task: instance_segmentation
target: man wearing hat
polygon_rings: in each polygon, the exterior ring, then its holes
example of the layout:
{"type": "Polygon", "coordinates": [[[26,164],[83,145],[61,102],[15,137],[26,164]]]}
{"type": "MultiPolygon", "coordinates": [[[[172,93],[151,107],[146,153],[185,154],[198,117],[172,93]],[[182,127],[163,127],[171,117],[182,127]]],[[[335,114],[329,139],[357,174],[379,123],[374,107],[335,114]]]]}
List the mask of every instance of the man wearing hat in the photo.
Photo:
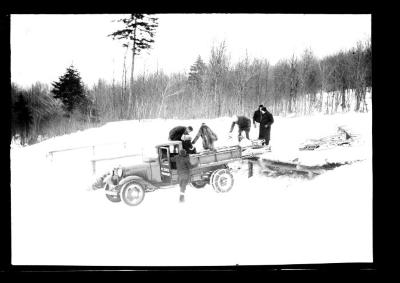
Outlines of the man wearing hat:
{"type": "Polygon", "coordinates": [[[239,142],[242,140],[242,136],[241,135],[244,130],[247,139],[251,139],[249,138],[249,134],[251,126],[251,120],[248,118],[244,116],[238,116],[234,115],[232,118],[232,122],[230,131],[228,132],[231,133],[232,133],[233,129],[234,129],[235,125],[238,125],[238,140],[239,142]]]}
{"type": "Polygon", "coordinates": [[[196,165],[192,165],[185,149],[181,149],[178,155],[171,158],[172,161],[175,161],[177,166],[178,180],[180,187],[180,196],[179,200],[180,202],[184,202],[185,194],[186,187],[190,181],[190,169],[191,169],[197,166],[196,165]]]}
{"type": "Polygon", "coordinates": [[[195,147],[193,147],[190,135],[189,135],[193,130],[194,129],[190,126],[187,127],[183,126],[177,126],[170,130],[169,135],[169,140],[174,141],[182,141],[183,148],[187,151],[188,154],[192,154],[197,152],[196,151],[195,147]]]}
{"type": "Polygon", "coordinates": [[[256,127],[256,122],[259,123],[260,123],[261,117],[261,108],[263,107],[262,103],[261,105],[259,105],[258,109],[254,112],[253,117],[253,123],[255,129],[256,127]]]}
{"type": "Polygon", "coordinates": [[[185,135],[187,135],[194,130],[193,129],[191,126],[186,127],[184,126],[177,126],[170,130],[169,135],[169,140],[175,141],[179,141],[182,140],[182,136],[185,135]]]}
{"type": "Polygon", "coordinates": [[[271,125],[273,124],[274,120],[273,115],[268,111],[266,107],[262,107],[261,110],[261,116],[259,134],[259,139],[264,139],[263,145],[269,145],[270,137],[271,125]]]}

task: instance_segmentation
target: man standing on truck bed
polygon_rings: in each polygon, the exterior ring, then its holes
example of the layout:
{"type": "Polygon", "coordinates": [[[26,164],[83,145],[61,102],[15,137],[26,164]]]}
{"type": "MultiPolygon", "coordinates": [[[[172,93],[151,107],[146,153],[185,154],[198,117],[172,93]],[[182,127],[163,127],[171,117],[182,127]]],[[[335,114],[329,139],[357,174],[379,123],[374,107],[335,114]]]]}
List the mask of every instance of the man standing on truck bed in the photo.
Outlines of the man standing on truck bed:
{"type": "Polygon", "coordinates": [[[190,180],[190,169],[195,167],[195,165],[192,165],[185,149],[181,149],[178,155],[171,158],[172,161],[175,161],[177,166],[178,180],[180,187],[180,197],[179,201],[184,202],[185,191],[188,184],[190,180]]]}
{"type": "Polygon", "coordinates": [[[181,136],[182,144],[182,148],[186,150],[187,154],[196,154],[196,148],[193,146],[191,136],[189,134],[185,134],[181,136]]]}
{"type": "Polygon", "coordinates": [[[216,134],[204,123],[203,122],[199,130],[192,143],[195,144],[197,140],[201,137],[202,139],[203,148],[206,150],[215,150],[214,146],[214,142],[217,141],[218,138],[216,134]]]}
{"type": "Polygon", "coordinates": [[[233,133],[232,132],[236,123],[238,126],[238,141],[240,142],[242,138],[240,134],[244,131],[246,135],[246,138],[249,139],[249,134],[251,126],[251,120],[248,118],[244,116],[236,116],[236,115],[232,117],[233,121],[232,122],[231,128],[229,133],[233,133]]]}
{"type": "Polygon", "coordinates": [[[190,126],[187,127],[183,126],[175,126],[169,133],[169,140],[174,141],[182,141],[182,145],[185,150],[189,153],[196,153],[196,149],[193,147],[189,133],[193,131],[193,128],[190,126]]]}
{"type": "Polygon", "coordinates": [[[193,128],[190,126],[187,127],[183,126],[177,126],[170,130],[169,135],[169,140],[174,141],[180,141],[182,137],[182,135],[186,135],[193,131],[193,128]]]}

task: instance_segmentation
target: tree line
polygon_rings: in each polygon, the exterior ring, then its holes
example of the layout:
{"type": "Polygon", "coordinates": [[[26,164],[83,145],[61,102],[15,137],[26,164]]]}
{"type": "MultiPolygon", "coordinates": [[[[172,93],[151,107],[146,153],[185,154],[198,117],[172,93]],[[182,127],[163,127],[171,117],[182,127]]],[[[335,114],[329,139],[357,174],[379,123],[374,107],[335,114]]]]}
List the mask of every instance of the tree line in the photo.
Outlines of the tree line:
{"type": "Polygon", "coordinates": [[[284,115],[291,114],[306,115],[314,112],[333,113],[353,110],[361,112],[368,111],[366,100],[367,90],[372,89],[372,50],[370,40],[363,42],[359,42],[349,50],[343,50],[320,59],[315,56],[311,49],[307,49],[298,57],[294,55],[273,65],[266,59],[250,59],[247,54],[236,63],[231,62],[225,41],[212,47],[207,63],[199,55],[191,65],[189,74],[175,73],[169,75],[160,70],[149,74],[138,74],[135,79],[128,80],[125,62],[123,76],[119,81],[114,79],[109,83],[101,79],[91,87],[85,85],[74,67],[70,66],[62,77],[50,87],[39,82],[25,90],[13,82],[11,86],[12,118],[12,135],[19,135],[24,144],[36,142],[38,136],[49,137],[63,134],[113,121],[132,119],[173,118],[184,119],[211,118],[235,115],[244,115],[249,117],[259,104],[265,104],[274,115],[284,115]]]}

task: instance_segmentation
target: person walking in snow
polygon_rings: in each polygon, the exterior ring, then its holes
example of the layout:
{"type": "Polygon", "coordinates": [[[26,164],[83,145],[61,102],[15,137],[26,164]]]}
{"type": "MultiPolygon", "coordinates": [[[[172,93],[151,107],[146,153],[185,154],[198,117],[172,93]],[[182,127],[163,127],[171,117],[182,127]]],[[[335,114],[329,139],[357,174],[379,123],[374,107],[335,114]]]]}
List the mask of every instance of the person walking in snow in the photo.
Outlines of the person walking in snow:
{"type": "Polygon", "coordinates": [[[171,160],[176,162],[177,166],[178,180],[180,188],[180,196],[179,201],[183,203],[185,199],[185,195],[186,187],[190,181],[190,170],[195,167],[196,167],[196,165],[192,165],[185,149],[181,149],[178,155],[171,158],[171,160]]]}
{"type": "Polygon", "coordinates": [[[253,123],[255,129],[256,127],[256,123],[260,123],[261,117],[261,111],[262,107],[265,107],[262,105],[263,104],[259,105],[258,109],[254,112],[253,117],[253,123]]]}
{"type": "Polygon", "coordinates": [[[214,146],[214,142],[218,139],[217,135],[204,123],[203,122],[197,134],[193,140],[192,142],[194,145],[201,136],[202,140],[202,144],[204,149],[207,150],[215,150],[214,146]]]}
{"type": "Polygon", "coordinates": [[[249,139],[249,134],[251,126],[251,120],[248,118],[244,116],[238,116],[234,115],[232,118],[232,122],[230,132],[231,134],[235,126],[235,124],[238,125],[238,141],[240,142],[242,138],[241,134],[244,131],[246,135],[246,138],[249,139]]]}
{"type": "Polygon", "coordinates": [[[259,139],[264,139],[263,145],[269,145],[270,137],[271,126],[274,122],[274,119],[272,114],[268,111],[266,107],[262,107],[261,110],[262,115],[261,116],[259,134],[259,139]]]}

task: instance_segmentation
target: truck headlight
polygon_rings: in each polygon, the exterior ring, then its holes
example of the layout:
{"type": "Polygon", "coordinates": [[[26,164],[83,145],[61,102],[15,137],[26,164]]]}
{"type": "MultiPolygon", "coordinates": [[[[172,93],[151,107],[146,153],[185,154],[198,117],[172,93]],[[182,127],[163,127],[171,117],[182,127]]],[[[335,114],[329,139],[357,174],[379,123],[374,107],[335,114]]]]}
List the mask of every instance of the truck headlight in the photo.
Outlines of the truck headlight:
{"type": "Polygon", "coordinates": [[[120,179],[122,177],[123,173],[123,169],[122,168],[118,168],[117,171],[117,175],[120,179]]]}

